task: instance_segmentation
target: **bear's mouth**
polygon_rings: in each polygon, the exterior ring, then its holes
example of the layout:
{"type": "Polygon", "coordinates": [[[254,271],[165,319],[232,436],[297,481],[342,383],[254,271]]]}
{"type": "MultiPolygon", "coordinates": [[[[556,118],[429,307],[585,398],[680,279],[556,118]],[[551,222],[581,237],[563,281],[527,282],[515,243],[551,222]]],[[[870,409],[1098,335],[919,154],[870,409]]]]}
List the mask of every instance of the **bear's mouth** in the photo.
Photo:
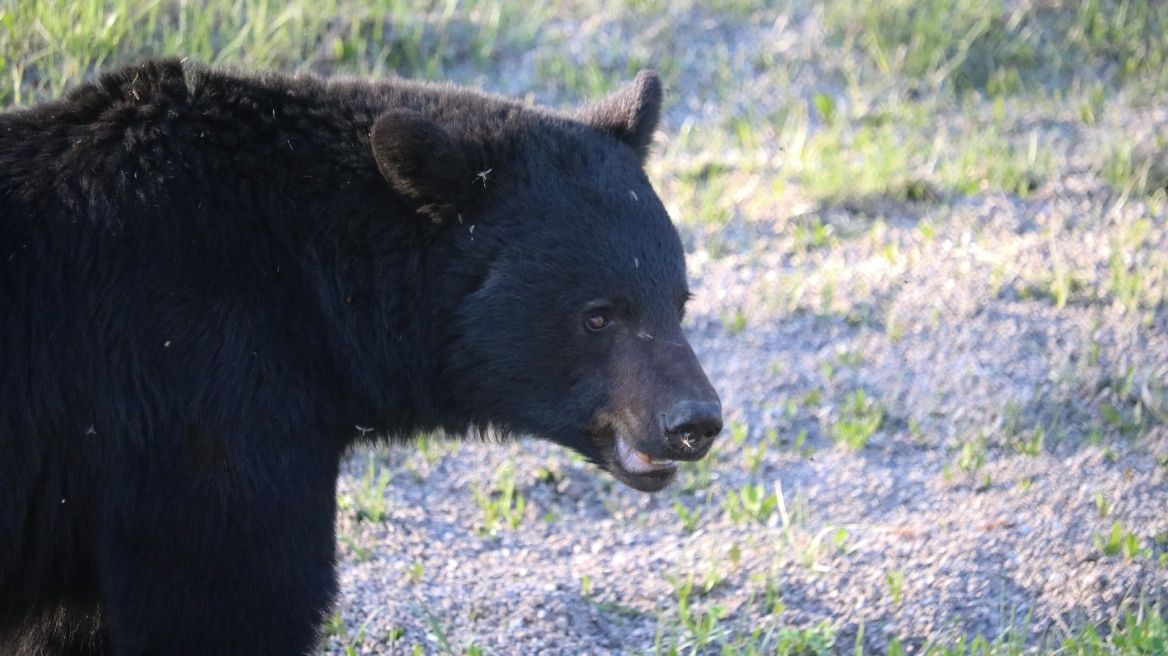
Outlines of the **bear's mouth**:
{"type": "Polygon", "coordinates": [[[677,471],[677,462],[673,460],[656,459],[643,452],[636,449],[626,437],[618,433],[613,442],[610,471],[615,477],[631,487],[640,491],[651,492],[659,491],[668,485],[677,471]]]}

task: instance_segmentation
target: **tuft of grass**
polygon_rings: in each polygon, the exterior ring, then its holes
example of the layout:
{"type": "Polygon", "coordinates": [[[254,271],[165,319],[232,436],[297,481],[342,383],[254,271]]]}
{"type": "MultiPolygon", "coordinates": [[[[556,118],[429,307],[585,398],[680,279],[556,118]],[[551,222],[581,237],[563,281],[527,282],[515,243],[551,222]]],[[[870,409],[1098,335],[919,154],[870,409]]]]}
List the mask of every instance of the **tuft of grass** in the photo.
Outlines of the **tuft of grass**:
{"type": "Polygon", "coordinates": [[[516,491],[514,471],[512,465],[505,465],[498,473],[493,489],[488,492],[476,485],[471,486],[471,490],[476,502],[483,514],[483,523],[478,532],[482,536],[497,537],[499,530],[504,527],[515,530],[522,521],[526,507],[526,500],[522,494],[516,491]]]}
{"type": "Polygon", "coordinates": [[[1033,457],[1036,457],[1041,454],[1046,435],[1044,427],[1039,426],[1027,437],[1017,441],[1014,446],[1019,453],[1033,457]]]}
{"type": "Polygon", "coordinates": [[[774,653],[780,656],[828,656],[834,653],[835,637],[837,630],[835,626],[825,620],[817,624],[806,628],[784,627],[780,628],[775,640],[776,646],[774,653]]]}
{"type": "Polygon", "coordinates": [[[765,441],[752,448],[748,448],[744,450],[744,463],[748,472],[752,473],[756,473],[764,461],[766,452],[769,444],[765,441]]]}
{"type": "Polygon", "coordinates": [[[368,561],[372,556],[375,549],[371,546],[365,546],[361,544],[359,535],[355,538],[338,532],[336,536],[338,541],[346,546],[352,551],[353,555],[357,562],[363,562],[368,561]]]}
{"type": "Polygon", "coordinates": [[[1100,492],[1095,494],[1095,503],[1099,518],[1106,518],[1110,513],[1111,507],[1102,493],[1100,492]]]}
{"type": "Polygon", "coordinates": [[[418,436],[415,441],[415,452],[423,458],[428,465],[432,465],[436,463],[450,451],[451,447],[451,443],[446,442],[434,435],[424,434],[418,436]]]}
{"type": "Polygon", "coordinates": [[[324,629],[324,635],[326,640],[330,637],[334,637],[340,640],[348,640],[348,629],[340,612],[332,615],[325,624],[324,629]]]}
{"type": "Polygon", "coordinates": [[[987,456],[987,445],[984,435],[977,439],[963,444],[955,461],[958,468],[969,476],[975,475],[984,466],[987,456]]]}
{"type": "Polygon", "coordinates": [[[891,598],[894,605],[900,605],[901,601],[904,583],[904,575],[903,570],[891,570],[885,573],[885,580],[888,587],[891,598]]]}
{"type": "Polygon", "coordinates": [[[1104,535],[1096,533],[1092,536],[1097,548],[1104,556],[1113,556],[1121,554],[1126,562],[1138,557],[1150,558],[1152,554],[1152,549],[1142,548],[1138,536],[1132,531],[1125,529],[1119,520],[1113,523],[1111,530],[1104,535]]]}
{"type": "Polygon", "coordinates": [[[867,397],[863,390],[857,389],[844,400],[839,411],[839,418],[830,425],[828,432],[829,436],[834,442],[855,450],[862,449],[883,423],[884,411],[878,402],[867,397]]]}
{"type": "Polygon", "coordinates": [[[737,446],[741,446],[745,441],[749,433],[749,424],[736,420],[730,420],[728,424],[729,432],[729,436],[731,443],[737,446]]]}
{"type": "Polygon", "coordinates": [[[413,604],[408,604],[409,608],[417,615],[425,621],[430,630],[428,637],[431,638],[438,648],[440,653],[447,654],[452,656],[456,654],[448,638],[440,620],[436,617],[430,609],[424,605],[420,606],[413,604]]]}
{"type": "Polygon", "coordinates": [[[1132,191],[1141,195],[1146,189],[1146,177],[1141,181],[1141,165],[1137,161],[1133,143],[1127,139],[1112,148],[1099,171],[1100,176],[1113,188],[1120,191],[1132,191]]]}
{"type": "Polygon", "coordinates": [[[1051,264],[1051,270],[1043,279],[1044,292],[1053,300],[1057,308],[1061,309],[1065,307],[1073,294],[1077,292],[1082,288],[1082,284],[1071,267],[1064,261],[1060,253],[1053,234],[1050,234],[1048,242],[1051,264]]]}
{"type": "Polygon", "coordinates": [[[713,466],[721,451],[715,447],[710,450],[707,456],[697,461],[686,461],[681,464],[681,470],[684,474],[680,489],[693,495],[699,490],[704,490],[708,488],[711,482],[713,466]]]}
{"type": "Polygon", "coordinates": [[[387,502],[385,493],[392,477],[391,471],[379,465],[375,454],[370,453],[359,486],[353,494],[343,494],[338,499],[338,507],[343,512],[351,512],[355,520],[360,521],[366,520],[374,522],[384,522],[388,517],[391,504],[387,502]]]}
{"type": "Polygon", "coordinates": [[[761,523],[766,521],[775,509],[778,502],[777,496],[773,494],[767,495],[762,484],[753,484],[747,483],[738,491],[731,490],[727,492],[723,502],[723,508],[728,518],[734,523],[738,523],[744,520],[753,520],[761,523]]]}
{"type": "Polygon", "coordinates": [[[816,213],[802,220],[793,222],[792,235],[793,252],[801,255],[813,250],[828,248],[835,246],[838,242],[835,232],[834,226],[823,222],[822,218],[816,213]]]}
{"type": "Polygon", "coordinates": [[[722,325],[727,335],[732,337],[740,334],[745,330],[747,323],[747,318],[745,313],[740,307],[732,313],[723,315],[721,319],[722,325]]]}
{"type": "Polygon", "coordinates": [[[1062,653],[1089,656],[1108,654],[1118,654],[1124,656],[1150,656],[1168,653],[1168,623],[1159,608],[1142,604],[1134,612],[1130,609],[1125,610],[1123,617],[1115,619],[1102,627],[1088,625],[1062,643],[1062,653]]]}
{"type": "Polygon", "coordinates": [[[1110,274],[1109,281],[1109,292],[1116,303],[1128,312],[1133,314],[1142,309],[1155,310],[1164,302],[1165,294],[1164,288],[1168,281],[1168,269],[1163,261],[1153,260],[1153,254],[1145,250],[1127,251],[1118,242],[1113,245],[1109,263],[1110,274]]]}
{"type": "Polygon", "coordinates": [[[694,648],[699,649],[709,644],[719,636],[719,621],[729,613],[724,606],[714,604],[702,609],[695,609],[690,605],[689,598],[693,582],[691,577],[678,592],[678,611],[680,619],[690,635],[694,648]]]}
{"type": "Polygon", "coordinates": [[[407,579],[410,584],[416,585],[421,581],[424,574],[424,566],[419,562],[415,561],[405,570],[407,579]]]}
{"type": "Polygon", "coordinates": [[[693,532],[696,528],[702,514],[702,507],[696,507],[692,510],[687,510],[685,506],[678,501],[675,501],[674,506],[675,511],[682,523],[683,529],[687,532],[693,532]]]}

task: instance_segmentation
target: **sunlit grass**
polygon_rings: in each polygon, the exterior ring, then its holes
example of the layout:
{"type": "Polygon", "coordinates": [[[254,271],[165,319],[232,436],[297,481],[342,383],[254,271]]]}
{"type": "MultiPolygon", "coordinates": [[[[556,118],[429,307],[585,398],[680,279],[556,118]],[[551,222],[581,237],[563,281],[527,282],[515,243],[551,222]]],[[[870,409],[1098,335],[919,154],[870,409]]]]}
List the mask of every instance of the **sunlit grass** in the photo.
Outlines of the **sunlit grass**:
{"type": "Polygon", "coordinates": [[[1007,3],[996,0],[889,0],[882,2],[864,2],[860,0],[830,0],[825,3],[825,19],[843,46],[863,55],[865,67],[880,76],[917,89],[954,91],[981,90],[995,96],[1050,84],[1084,68],[1105,79],[1131,82],[1153,94],[1164,90],[1168,80],[1168,5],[1152,0],[1074,0],[1056,3],[1007,3]]]}

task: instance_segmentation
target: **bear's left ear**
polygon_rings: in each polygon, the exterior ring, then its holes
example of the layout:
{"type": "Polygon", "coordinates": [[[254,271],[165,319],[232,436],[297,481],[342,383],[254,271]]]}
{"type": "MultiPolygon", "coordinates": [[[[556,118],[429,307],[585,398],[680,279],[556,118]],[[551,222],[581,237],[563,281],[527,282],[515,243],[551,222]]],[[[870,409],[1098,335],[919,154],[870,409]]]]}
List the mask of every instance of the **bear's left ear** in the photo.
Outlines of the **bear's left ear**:
{"type": "Polygon", "coordinates": [[[472,178],[463,153],[445,131],[437,124],[415,111],[398,109],[388,112],[377,119],[370,134],[374,157],[381,173],[401,196],[412,203],[417,211],[439,221],[455,213],[462,201],[468,184],[472,178]]]}
{"type": "Polygon", "coordinates": [[[634,81],[582,112],[580,117],[583,122],[612,135],[632,148],[637,154],[642,164],[645,162],[660,116],[663,93],[661,82],[657,72],[644,70],[639,73],[634,81]]]}

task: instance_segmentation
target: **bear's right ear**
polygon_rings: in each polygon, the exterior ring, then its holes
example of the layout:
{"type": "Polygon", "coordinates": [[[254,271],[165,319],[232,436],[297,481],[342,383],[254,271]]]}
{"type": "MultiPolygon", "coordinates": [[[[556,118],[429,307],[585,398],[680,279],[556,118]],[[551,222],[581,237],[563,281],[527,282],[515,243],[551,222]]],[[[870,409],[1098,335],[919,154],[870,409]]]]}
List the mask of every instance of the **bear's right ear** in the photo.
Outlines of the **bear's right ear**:
{"type": "Polygon", "coordinates": [[[464,155],[441,127],[418,112],[399,109],[389,111],[377,119],[371,132],[371,142],[374,156],[381,173],[402,196],[416,204],[415,208],[419,213],[427,215],[437,222],[455,213],[461,203],[466,184],[472,179],[464,155]]]}
{"type": "Polygon", "coordinates": [[[655,71],[642,70],[632,82],[582,112],[581,117],[584,122],[615,137],[633,149],[643,165],[646,159],[660,116],[664,92],[659,76],[655,71]]]}

